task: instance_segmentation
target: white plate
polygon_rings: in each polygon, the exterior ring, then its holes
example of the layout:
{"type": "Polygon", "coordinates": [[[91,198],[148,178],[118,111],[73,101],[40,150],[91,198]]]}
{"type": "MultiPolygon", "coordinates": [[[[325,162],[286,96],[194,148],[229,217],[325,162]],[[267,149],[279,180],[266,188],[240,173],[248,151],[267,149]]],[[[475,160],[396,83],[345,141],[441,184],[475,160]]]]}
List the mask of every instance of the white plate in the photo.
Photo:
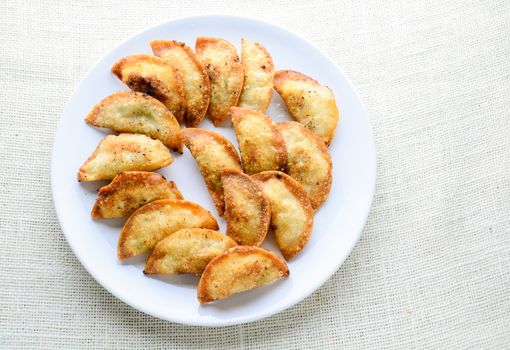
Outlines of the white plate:
{"type": "MultiPolygon", "coordinates": [[[[175,20],[150,28],[128,39],[102,58],[88,73],[79,85],[69,101],[59,122],[54,142],[52,162],[52,188],[55,207],[63,231],[73,251],[88,272],[108,291],[134,308],[162,319],[190,325],[221,326],[245,323],[273,315],[297,303],[318,289],[340,266],[350,253],[360,236],[371,206],[376,178],[374,143],[367,116],[354,89],[335,64],[314,46],[297,35],[279,27],[252,19],[227,16],[201,16],[175,20]],[[76,179],[77,170],[104,136],[104,131],[86,125],[83,120],[95,103],[112,93],[127,88],[110,73],[111,64],[125,55],[151,52],[148,43],[155,39],[176,39],[193,47],[197,36],[221,37],[228,40],[239,48],[242,36],[262,43],[272,55],[276,69],[293,69],[307,74],[333,89],[341,114],[341,118],[334,141],[330,147],[333,164],[333,185],[328,199],[316,214],[311,239],[303,251],[289,263],[290,277],[267,286],[201,307],[196,298],[196,278],[189,276],[151,278],[143,275],[143,259],[128,263],[120,263],[116,256],[117,239],[122,226],[122,220],[93,221],[89,214],[96,196],[96,190],[105,183],[78,183],[76,179]]],[[[186,148],[182,156],[175,155],[175,162],[169,167],[160,171],[170,180],[175,180],[186,199],[199,203],[217,216],[216,211],[194,162],[186,148]]],[[[278,121],[290,119],[279,97],[275,93],[268,114],[278,121]]],[[[200,127],[217,131],[226,136],[237,146],[232,128],[226,126],[215,129],[207,119],[200,127]]],[[[263,246],[280,254],[270,236],[263,246]]],[[[225,230],[225,221],[220,219],[221,230],[225,230]]]]}

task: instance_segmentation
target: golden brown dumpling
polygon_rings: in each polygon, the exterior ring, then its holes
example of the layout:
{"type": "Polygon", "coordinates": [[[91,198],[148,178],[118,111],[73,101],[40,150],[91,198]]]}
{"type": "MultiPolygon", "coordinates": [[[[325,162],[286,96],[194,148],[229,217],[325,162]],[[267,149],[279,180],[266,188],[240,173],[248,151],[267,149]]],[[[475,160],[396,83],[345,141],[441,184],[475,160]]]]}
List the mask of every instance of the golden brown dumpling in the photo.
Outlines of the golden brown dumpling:
{"type": "Polygon", "coordinates": [[[243,69],[235,47],[227,41],[222,39],[215,38],[197,37],[195,50],[198,58],[204,66],[208,74],[211,86],[211,98],[208,110],[212,121],[216,126],[220,125],[228,116],[230,108],[237,105],[243,85],[243,69]]]}
{"type": "Polygon", "coordinates": [[[146,94],[130,91],[122,91],[113,94],[107,97],[94,106],[92,110],[86,118],[85,122],[90,125],[103,128],[109,128],[119,132],[140,133],[161,141],[168,147],[175,151],[182,152],[182,143],[179,137],[179,124],[170,111],[158,100],[146,94]]]}
{"type": "Polygon", "coordinates": [[[289,70],[275,72],[274,80],[275,90],[279,93],[292,116],[299,122],[304,125],[319,136],[328,146],[333,139],[339,118],[339,113],[333,93],[328,87],[321,85],[315,80],[301,73],[289,70]]]}
{"type": "Polygon", "coordinates": [[[278,245],[285,259],[289,260],[301,251],[308,241],[312,230],[314,212],[309,199],[302,186],[295,180],[289,176],[283,173],[275,171],[268,171],[251,176],[262,185],[263,192],[269,200],[271,205],[271,225],[278,245]]]}
{"type": "Polygon", "coordinates": [[[100,188],[98,195],[91,214],[95,219],[116,218],[128,216],[142,206],[153,201],[161,199],[183,199],[182,195],[173,181],[167,182],[165,178],[160,174],[152,172],[138,171],[127,171],[116,176],[111,183],[100,188]]]}
{"type": "Polygon", "coordinates": [[[232,121],[238,142],[244,169],[247,174],[252,174],[264,171],[277,170],[284,172],[287,160],[287,153],[284,141],[274,122],[269,117],[262,113],[251,109],[236,107],[231,108],[232,121]]]}
{"type": "Polygon", "coordinates": [[[124,133],[117,136],[111,135],[106,136],[99,144],[94,152],[80,168],[78,174],[78,181],[87,181],[110,180],[122,172],[127,171],[139,170],[144,171],[152,171],[169,165],[174,161],[168,149],[158,140],[154,140],[142,134],[132,134],[124,133]]]}
{"type": "Polygon", "coordinates": [[[181,131],[181,135],[184,143],[190,151],[196,162],[207,186],[207,188],[214,202],[219,215],[223,217],[224,207],[224,199],[223,190],[221,182],[221,171],[230,169],[242,171],[240,161],[234,146],[228,140],[218,133],[206,130],[193,128],[188,128],[181,131]]]}
{"type": "Polygon", "coordinates": [[[242,48],[241,53],[244,76],[244,80],[243,87],[239,101],[238,106],[241,107],[253,109],[263,113],[267,110],[272,98],[273,81],[274,73],[274,65],[270,54],[261,44],[244,39],[241,40],[242,48]]]}
{"type": "Polygon", "coordinates": [[[157,57],[144,54],[138,54],[124,57],[117,61],[112,68],[112,73],[133,90],[151,95],[162,102],[172,113],[179,122],[183,121],[184,116],[186,109],[186,104],[182,79],[172,65],[157,57]]]}
{"type": "Polygon", "coordinates": [[[269,201],[263,193],[259,184],[247,175],[235,170],[227,170],[222,172],[222,183],[225,201],[225,214],[227,225],[227,235],[233,238],[238,244],[259,246],[264,240],[268,231],[271,217],[270,205],[269,201]]]}
{"type": "Polygon", "coordinates": [[[218,230],[218,223],[211,213],[197,204],[182,200],[173,200],[165,199],[152,202],[140,208],[133,213],[126,222],[119,237],[118,246],[118,258],[122,260],[152,250],[159,241],[169,235],[179,230],[186,228],[204,228],[214,230],[218,230]]]}
{"type": "Polygon", "coordinates": [[[216,231],[205,229],[193,228],[191,229],[183,229],[173,233],[159,241],[156,245],[151,255],[147,260],[144,272],[146,274],[182,274],[186,273],[200,275],[211,260],[226,250],[237,245],[236,242],[229,237],[216,231]]]}
{"type": "Polygon", "coordinates": [[[199,282],[197,291],[199,303],[207,303],[216,300],[225,298],[275,281],[289,275],[289,270],[285,262],[273,253],[267,250],[258,247],[250,246],[236,246],[224,252],[215,258],[208,264],[203,273],[199,282]]]}
{"type": "Polygon", "coordinates": [[[326,200],[330,191],[332,180],[332,162],[327,148],[324,143],[318,136],[302,125],[296,122],[286,122],[278,124],[278,128],[284,137],[288,154],[287,173],[301,184],[309,197],[313,208],[316,209],[326,200]]]}
{"type": "Polygon", "coordinates": [[[151,42],[152,51],[155,55],[162,58],[173,65],[182,78],[186,102],[186,125],[189,127],[197,127],[204,117],[208,108],[210,100],[210,84],[207,72],[191,48],[182,43],[177,41],[161,40],[151,42]]]}

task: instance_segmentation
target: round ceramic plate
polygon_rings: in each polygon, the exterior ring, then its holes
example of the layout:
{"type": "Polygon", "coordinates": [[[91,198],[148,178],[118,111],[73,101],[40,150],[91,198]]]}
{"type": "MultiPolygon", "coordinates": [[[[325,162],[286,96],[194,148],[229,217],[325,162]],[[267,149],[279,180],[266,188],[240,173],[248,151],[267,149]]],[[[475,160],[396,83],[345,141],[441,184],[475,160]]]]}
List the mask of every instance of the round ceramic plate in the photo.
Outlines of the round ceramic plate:
{"type": "MultiPolygon", "coordinates": [[[[175,20],[150,28],[128,39],[102,58],[86,75],[70,99],[59,122],[54,142],[52,160],[52,188],[55,207],[63,231],[74,253],[90,274],[111,293],[136,309],[162,319],[189,325],[224,326],[254,321],[277,313],[297,303],[318,289],[343,263],[360,237],[370,209],[374,191],[376,174],[373,137],[366,113],[354,89],[332,60],[310,43],[293,33],[279,27],[253,19],[227,16],[201,16],[175,20]],[[197,36],[221,37],[229,41],[239,49],[241,37],[262,43],[272,55],[276,70],[287,69],[299,71],[316,79],[333,90],[341,115],[335,138],[330,148],[333,164],[333,182],[329,198],[315,215],[313,232],[307,245],[299,255],[289,262],[290,277],[257,289],[206,305],[199,305],[196,295],[197,277],[191,276],[147,277],[142,273],[145,257],[123,264],[116,259],[117,241],[124,220],[91,220],[90,213],[98,189],[107,182],[77,183],[76,174],[80,166],[94,150],[107,131],[85,125],[84,118],[95,104],[106,96],[127,88],[109,71],[114,62],[123,56],[139,53],[151,53],[149,42],[156,39],[176,39],[193,47],[197,36]]],[[[175,163],[160,171],[168,180],[174,180],[186,199],[198,203],[208,209],[217,217],[223,233],[225,229],[225,221],[219,218],[196,165],[188,150],[184,149],[184,155],[174,154],[175,163]]],[[[289,115],[276,92],[267,113],[276,121],[290,120],[289,115]]],[[[199,127],[220,132],[238,146],[231,125],[226,124],[216,129],[206,118],[199,127]]],[[[270,233],[262,246],[280,254],[270,233]]]]}

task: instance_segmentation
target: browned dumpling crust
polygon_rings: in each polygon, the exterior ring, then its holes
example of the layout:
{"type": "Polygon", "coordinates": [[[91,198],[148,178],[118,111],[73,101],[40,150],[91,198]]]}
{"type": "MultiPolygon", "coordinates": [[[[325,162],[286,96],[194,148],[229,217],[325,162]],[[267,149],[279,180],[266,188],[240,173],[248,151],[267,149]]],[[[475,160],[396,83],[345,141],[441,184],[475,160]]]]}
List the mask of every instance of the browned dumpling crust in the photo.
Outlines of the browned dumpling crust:
{"type": "Polygon", "coordinates": [[[212,260],[205,269],[198,284],[197,294],[199,302],[203,304],[216,300],[225,298],[275,281],[289,275],[289,270],[285,262],[272,252],[258,247],[250,246],[236,246],[224,252],[212,260]]]}
{"type": "Polygon", "coordinates": [[[94,152],[80,168],[78,174],[78,181],[87,181],[110,180],[122,172],[135,170],[146,171],[152,171],[169,165],[174,161],[168,149],[158,140],[154,140],[142,134],[132,134],[124,133],[117,136],[113,135],[107,135],[99,144],[94,152]]]}
{"type": "Polygon", "coordinates": [[[133,90],[151,95],[162,102],[172,113],[179,122],[182,122],[186,111],[186,104],[183,83],[181,77],[171,64],[158,57],[144,54],[138,54],[124,57],[117,61],[112,68],[112,73],[116,75],[120,80],[133,90]]]}
{"type": "Polygon", "coordinates": [[[181,135],[184,143],[190,151],[196,162],[207,186],[209,192],[214,202],[219,215],[223,217],[224,209],[224,198],[223,189],[221,181],[221,171],[231,169],[243,172],[242,171],[240,160],[235,148],[227,139],[218,133],[206,130],[193,128],[189,128],[181,130],[181,135]]]}
{"type": "Polygon", "coordinates": [[[173,181],[168,181],[160,174],[152,172],[138,171],[127,171],[116,176],[111,183],[100,188],[98,195],[91,214],[93,218],[99,219],[116,218],[129,216],[136,210],[142,206],[156,200],[163,199],[172,199],[183,200],[182,195],[173,181]]]}
{"type": "Polygon", "coordinates": [[[274,86],[276,90],[282,98],[291,115],[299,122],[304,125],[319,136],[328,146],[331,142],[335,133],[339,118],[339,113],[333,93],[328,87],[321,85],[315,80],[301,73],[289,70],[284,70],[275,72],[274,81],[274,86]]]}
{"type": "Polygon", "coordinates": [[[263,113],[267,110],[272,98],[274,71],[274,66],[272,58],[268,51],[259,43],[250,41],[242,38],[241,43],[242,48],[241,51],[242,64],[244,73],[244,82],[243,87],[239,101],[238,106],[241,107],[253,109],[263,113]]]}
{"type": "Polygon", "coordinates": [[[263,193],[259,184],[247,175],[235,170],[222,171],[222,183],[225,201],[225,214],[227,225],[227,235],[234,239],[239,245],[250,245],[259,246],[264,240],[268,231],[271,217],[270,205],[269,201],[263,193]]]}
{"type": "Polygon", "coordinates": [[[241,63],[235,47],[226,40],[216,38],[198,37],[196,43],[195,50],[198,58],[204,66],[208,74],[211,86],[211,98],[208,110],[212,122],[218,126],[227,118],[230,108],[237,105],[242,90],[244,77],[241,63]]]}
{"type": "Polygon", "coordinates": [[[158,100],[146,94],[132,91],[120,91],[109,96],[96,104],[85,120],[86,123],[93,126],[112,129],[118,132],[136,133],[140,133],[161,141],[168,147],[175,151],[182,152],[182,142],[179,137],[179,123],[165,105],[158,100]]]}
{"type": "Polygon", "coordinates": [[[189,127],[197,127],[203,119],[209,106],[210,98],[210,84],[207,72],[201,62],[200,62],[191,48],[180,42],[172,40],[158,40],[150,42],[154,54],[168,62],[177,70],[182,79],[186,102],[186,125],[189,127]]]}
{"type": "Polygon", "coordinates": [[[309,199],[302,186],[295,180],[282,172],[270,171],[253,175],[252,177],[262,185],[263,192],[270,201],[272,217],[271,218],[271,225],[278,245],[285,259],[290,260],[303,249],[309,239],[312,229],[314,212],[309,199]]]}
{"type": "Polygon", "coordinates": [[[153,249],[160,240],[177,231],[186,228],[204,228],[214,230],[218,230],[218,223],[211,213],[199,205],[194,203],[183,200],[175,200],[166,199],[155,201],[143,206],[134,212],[126,222],[119,237],[118,246],[118,258],[121,260],[147,252],[153,249]]]}
{"type": "Polygon", "coordinates": [[[291,122],[278,123],[278,127],[285,141],[288,154],[287,169],[287,173],[301,184],[309,197],[313,208],[317,210],[327,198],[331,188],[332,180],[332,161],[327,148],[322,140],[314,133],[299,123],[291,122]]]}
{"type": "Polygon", "coordinates": [[[274,122],[269,117],[262,113],[251,109],[237,107],[233,107],[230,112],[240,151],[244,170],[248,174],[254,174],[260,172],[273,170],[284,171],[287,160],[287,153],[284,140],[274,122]]]}
{"type": "Polygon", "coordinates": [[[191,274],[200,275],[211,260],[222,253],[226,250],[237,245],[236,242],[229,237],[216,231],[205,229],[194,228],[192,229],[182,229],[164,238],[156,244],[152,253],[148,259],[144,271],[145,274],[191,274]]]}

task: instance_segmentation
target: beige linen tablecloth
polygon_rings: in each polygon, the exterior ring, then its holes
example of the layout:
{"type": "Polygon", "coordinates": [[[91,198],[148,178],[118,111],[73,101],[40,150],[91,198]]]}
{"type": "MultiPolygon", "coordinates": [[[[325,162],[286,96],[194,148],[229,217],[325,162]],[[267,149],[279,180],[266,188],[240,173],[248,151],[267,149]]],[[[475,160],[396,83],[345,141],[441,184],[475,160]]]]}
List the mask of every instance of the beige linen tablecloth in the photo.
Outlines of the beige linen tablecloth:
{"type": "Polygon", "coordinates": [[[1,84],[0,195],[0,348],[48,349],[95,348],[256,349],[355,348],[502,349],[510,346],[510,1],[268,1],[149,1],[14,1],[0,1],[0,78],[1,84]],[[51,146],[57,121],[70,94],[88,69],[118,42],[148,26],[177,17],[212,12],[254,16],[288,28],[310,40],[332,57],[359,91],[373,125],[378,157],[378,182],[373,208],[362,238],[344,265],[323,287],[295,307],[267,319],[250,324],[214,329],[183,326],[162,321],[132,309],[108,293],[82,268],[68,246],[57,221],[51,200],[50,179],[51,146]]]}

